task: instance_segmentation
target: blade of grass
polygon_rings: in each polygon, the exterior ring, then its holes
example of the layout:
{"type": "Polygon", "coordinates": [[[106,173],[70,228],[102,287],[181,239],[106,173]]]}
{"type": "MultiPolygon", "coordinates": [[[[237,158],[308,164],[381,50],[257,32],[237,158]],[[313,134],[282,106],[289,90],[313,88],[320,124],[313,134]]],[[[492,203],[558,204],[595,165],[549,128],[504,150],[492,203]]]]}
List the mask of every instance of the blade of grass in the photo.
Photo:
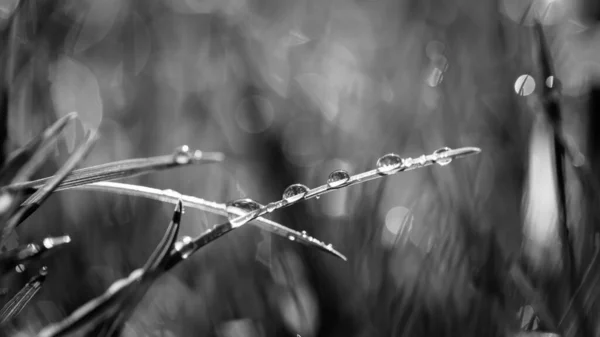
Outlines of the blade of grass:
{"type": "Polygon", "coordinates": [[[144,266],[144,270],[147,275],[142,281],[140,285],[124,298],[121,307],[116,316],[113,320],[109,320],[101,327],[100,331],[97,335],[98,337],[107,336],[119,336],[125,324],[156,279],[161,275],[158,271],[162,268],[173,247],[179,231],[181,216],[183,212],[183,205],[180,200],[174,212],[172,220],[163,238],[144,266]]]}
{"type": "MultiPolygon", "coordinates": [[[[228,209],[226,204],[218,203],[191,196],[181,194],[172,190],[161,190],[143,186],[112,182],[100,182],[91,184],[74,187],[73,189],[78,190],[100,191],[136,197],[142,197],[162,202],[176,204],[178,200],[182,200],[184,206],[195,209],[212,213],[230,218],[247,214],[243,210],[232,208],[228,209]]],[[[270,232],[287,239],[294,236],[296,243],[329,251],[325,244],[309,236],[262,217],[259,217],[250,223],[262,229],[270,232]]],[[[336,255],[341,255],[338,251],[336,255]]]]}
{"type": "MultiPolygon", "coordinates": [[[[240,227],[248,222],[272,212],[278,209],[290,206],[301,201],[319,197],[325,194],[341,188],[345,188],[373,180],[403,172],[421,168],[436,164],[443,166],[450,164],[452,160],[480,153],[480,148],[470,147],[451,149],[446,147],[437,150],[433,153],[429,155],[423,155],[417,158],[402,158],[396,154],[388,154],[381,157],[377,160],[377,168],[351,176],[345,171],[343,180],[337,180],[334,184],[329,181],[325,184],[312,189],[300,184],[295,184],[288,187],[284,192],[284,196],[281,200],[269,203],[262,207],[230,221],[234,227],[240,227]]],[[[341,171],[335,171],[331,174],[338,173],[341,171]]],[[[333,179],[331,175],[329,179],[333,179]]],[[[343,176],[338,174],[338,177],[343,176]]]]}
{"type": "Polygon", "coordinates": [[[36,276],[26,283],[26,285],[12,298],[5,305],[0,311],[0,324],[3,324],[9,321],[18,315],[22,310],[31,300],[41,288],[45,280],[47,273],[47,268],[43,267],[36,276]]]}
{"type": "MultiPolygon", "coordinates": [[[[75,170],[69,174],[56,190],[62,190],[96,182],[107,181],[133,177],[146,174],[157,171],[170,169],[193,164],[213,163],[220,162],[224,159],[224,154],[217,152],[190,151],[187,146],[182,146],[176,150],[174,154],[146,158],[132,159],[114,162],[75,170]]],[[[5,190],[12,191],[18,191],[27,190],[30,192],[40,188],[53,177],[49,177],[38,180],[14,184],[4,187],[5,190]]]]}

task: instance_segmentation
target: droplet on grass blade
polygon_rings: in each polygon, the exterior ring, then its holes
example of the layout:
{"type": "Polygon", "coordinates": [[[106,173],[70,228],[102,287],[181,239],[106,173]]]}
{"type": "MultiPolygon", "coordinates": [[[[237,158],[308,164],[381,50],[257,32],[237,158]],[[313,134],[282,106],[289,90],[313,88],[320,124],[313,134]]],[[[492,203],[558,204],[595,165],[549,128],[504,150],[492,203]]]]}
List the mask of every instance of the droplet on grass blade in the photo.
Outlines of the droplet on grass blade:
{"type": "Polygon", "coordinates": [[[190,148],[186,145],[182,145],[184,146],[179,147],[175,150],[174,159],[178,164],[184,164],[188,163],[191,159],[191,157],[190,148]]]}
{"type": "Polygon", "coordinates": [[[231,220],[236,218],[242,215],[256,210],[261,208],[260,204],[248,198],[239,199],[231,201],[226,204],[226,210],[228,214],[228,219],[231,220]]]}
{"type": "Polygon", "coordinates": [[[342,186],[347,182],[349,181],[350,177],[349,173],[347,171],[343,170],[336,170],[331,173],[328,178],[327,183],[328,187],[333,188],[337,188],[342,186]]]}
{"type": "Polygon", "coordinates": [[[286,188],[283,193],[283,198],[286,202],[290,203],[295,202],[301,199],[306,195],[309,190],[308,187],[302,184],[293,184],[286,188]]]}
{"type": "MultiPolygon", "coordinates": [[[[445,166],[451,163],[453,159],[449,158],[443,158],[438,160],[435,162],[441,166],[445,166]]],[[[438,155],[442,154],[451,150],[451,149],[447,147],[444,147],[434,151],[434,154],[438,155]]]]}
{"type": "Polygon", "coordinates": [[[399,170],[402,165],[403,160],[400,156],[396,154],[391,153],[383,156],[378,159],[376,165],[378,173],[382,175],[390,175],[395,173],[399,170]]]}

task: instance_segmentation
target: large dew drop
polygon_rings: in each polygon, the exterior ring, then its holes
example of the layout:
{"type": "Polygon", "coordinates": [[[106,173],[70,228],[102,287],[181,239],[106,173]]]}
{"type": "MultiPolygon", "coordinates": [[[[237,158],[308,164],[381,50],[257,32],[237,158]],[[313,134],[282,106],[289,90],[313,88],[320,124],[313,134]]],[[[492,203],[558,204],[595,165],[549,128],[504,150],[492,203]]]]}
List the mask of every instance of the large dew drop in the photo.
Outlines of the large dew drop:
{"type": "MultiPolygon", "coordinates": [[[[449,158],[443,158],[441,159],[435,160],[437,161],[435,162],[441,166],[445,166],[451,163],[453,159],[449,158]]],[[[438,155],[442,154],[451,150],[451,149],[447,147],[444,147],[434,151],[434,154],[438,155]]]]}
{"type": "Polygon", "coordinates": [[[283,193],[283,198],[286,202],[291,203],[295,202],[301,199],[306,195],[309,190],[308,187],[302,184],[293,184],[286,188],[283,193]]]}
{"type": "Polygon", "coordinates": [[[179,147],[175,150],[174,157],[175,162],[179,164],[188,164],[191,159],[191,155],[192,157],[189,147],[186,145],[182,145],[184,146],[179,147]]]}
{"type": "Polygon", "coordinates": [[[328,178],[327,182],[327,186],[331,188],[337,188],[342,186],[347,183],[350,179],[350,177],[349,173],[344,170],[336,170],[331,173],[328,178]]]}
{"type": "Polygon", "coordinates": [[[253,200],[248,198],[239,199],[227,202],[226,207],[226,212],[227,210],[229,221],[236,218],[247,213],[257,210],[261,208],[260,204],[253,200]]]}
{"type": "Polygon", "coordinates": [[[387,154],[379,158],[376,165],[378,173],[385,175],[389,175],[394,173],[398,171],[402,165],[402,159],[399,155],[391,153],[392,154],[387,154]]]}

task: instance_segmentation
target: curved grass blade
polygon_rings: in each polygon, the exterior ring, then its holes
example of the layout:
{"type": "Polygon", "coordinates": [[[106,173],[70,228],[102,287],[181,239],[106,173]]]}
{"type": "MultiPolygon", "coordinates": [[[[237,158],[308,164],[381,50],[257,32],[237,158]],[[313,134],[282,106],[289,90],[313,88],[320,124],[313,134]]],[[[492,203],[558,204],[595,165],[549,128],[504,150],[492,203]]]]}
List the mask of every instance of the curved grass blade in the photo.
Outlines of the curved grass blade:
{"type": "MultiPolygon", "coordinates": [[[[95,328],[99,324],[106,322],[102,329],[111,329],[110,318],[118,317],[122,310],[121,305],[124,300],[141,298],[155,279],[160,275],[165,258],[169,253],[178,233],[183,208],[180,202],[176,208],[171,222],[159,244],[146,263],[144,267],[134,271],[127,277],[116,281],[101,295],[86,303],[62,321],[46,326],[37,336],[54,337],[65,336],[75,332],[85,332],[95,328]]],[[[126,308],[132,310],[136,307],[129,302],[126,308]]]]}
{"type": "Polygon", "coordinates": [[[47,273],[47,267],[42,267],[37,275],[27,282],[25,286],[1,309],[0,310],[0,324],[6,323],[18,315],[22,310],[31,300],[41,288],[45,280],[47,273]]]}
{"type": "MultiPolygon", "coordinates": [[[[74,187],[73,189],[78,190],[100,191],[136,197],[142,197],[162,202],[171,203],[175,204],[181,199],[183,206],[220,215],[230,218],[243,215],[248,213],[241,208],[237,207],[227,207],[227,204],[218,203],[187,195],[183,195],[173,190],[161,190],[143,186],[112,182],[101,182],[74,187]]],[[[342,254],[332,249],[332,247],[321,242],[304,233],[296,231],[271,220],[266,219],[262,217],[257,217],[251,224],[255,225],[264,230],[285,238],[295,237],[294,242],[334,253],[337,257],[342,254]]]]}
{"type": "Polygon", "coordinates": [[[12,270],[20,264],[27,262],[34,259],[38,258],[47,253],[54,248],[61,246],[70,242],[71,241],[69,236],[63,236],[59,237],[50,237],[46,238],[40,242],[28,244],[11,250],[4,253],[0,254],[0,276],[12,270]]]}
{"type": "Polygon", "coordinates": [[[169,254],[178,236],[182,215],[184,211],[181,199],[177,204],[173,214],[172,219],[163,237],[143,267],[145,272],[151,272],[157,270],[164,263],[165,259],[169,254]]]}
{"type": "Polygon", "coordinates": [[[51,151],[53,146],[57,140],[58,136],[70,122],[77,117],[77,113],[71,113],[59,119],[42,133],[31,140],[25,145],[12,154],[5,165],[0,172],[0,184],[19,183],[28,180],[33,173],[39,168],[51,151]]]}
{"type": "Polygon", "coordinates": [[[161,241],[146,263],[143,268],[145,272],[146,276],[138,286],[128,295],[123,299],[123,303],[115,318],[104,323],[101,327],[99,332],[94,335],[99,337],[106,336],[119,336],[126,323],[155,280],[161,275],[160,271],[162,270],[167,258],[173,247],[178,235],[183,209],[183,203],[179,201],[174,212],[172,220],[166,232],[161,241]]]}
{"type": "Polygon", "coordinates": [[[326,184],[317,187],[312,189],[300,184],[295,184],[290,186],[284,191],[282,200],[270,203],[244,215],[230,220],[232,226],[236,228],[241,226],[257,218],[272,212],[278,209],[290,206],[298,202],[318,197],[337,189],[344,188],[401,172],[408,171],[428,166],[436,163],[442,166],[450,164],[452,160],[480,153],[481,149],[473,147],[467,147],[456,149],[451,149],[446,147],[437,150],[429,155],[423,155],[417,158],[402,158],[396,154],[388,154],[379,158],[375,169],[351,176],[345,171],[338,170],[331,173],[326,184]]]}
{"type": "MultiPolygon", "coordinates": [[[[75,170],[69,174],[63,182],[58,186],[56,190],[61,190],[95,182],[115,180],[137,176],[157,171],[195,164],[212,163],[221,162],[224,158],[224,154],[217,152],[203,152],[199,150],[191,151],[188,146],[183,145],[175,150],[174,154],[146,158],[132,159],[109,163],[75,170]]],[[[14,184],[4,187],[5,190],[13,191],[28,190],[29,193],[42,187],[51,177],[38,180],[14,184]]]]}
{"type": "MultiPolygon", "coordinates": [[[[351,176],[347,172],[338,170],[331,173],[326,184],[312,189],[300,184],[291,185],[284,191],[282,200],[263,205],[255,204],[251,205],[252,210],[223,224],[217,225],[195,239],[180,243],[173,252],[169,265],[171,267],[184,260],[202,247],[235,229],[240,227],[257,218],[282,208],[290,206],[300,201],[318,197],[331,191],[402,172],[420,168],[436,163],[442,166],[450,164],[452,160],[480,153],[480,148],[470,147],[451,149],[446,147],[437,150],[430,155],[423,155],[417,158],[402,158],[396,154],[388,154],[379,158],[375,169],[351,176]]],[[[346,261],[344,256],[333,249],[331,245],[316,245],[321,249],[346,261]]],[[[300,237],[290,236],[290,240],[295,241],[300,237]]],[[[300,238],[306,237],[306,233],[302,233],[300,238]]]]}
{"type": "Polygon", "coordinates": [[[23,205],[8,221],[2,232],[2,236],[0,246],[4,246],[6,240],[15,228],[40,207],[42,203],[46,200],[55,189],[84,157],[88,154],[98,137],[97,132],[90,132],[87,136],[85,142],[77,147],[72,155],[67,160],[65,164],[60,168],[55,176],[26,200],[23,205]]]}

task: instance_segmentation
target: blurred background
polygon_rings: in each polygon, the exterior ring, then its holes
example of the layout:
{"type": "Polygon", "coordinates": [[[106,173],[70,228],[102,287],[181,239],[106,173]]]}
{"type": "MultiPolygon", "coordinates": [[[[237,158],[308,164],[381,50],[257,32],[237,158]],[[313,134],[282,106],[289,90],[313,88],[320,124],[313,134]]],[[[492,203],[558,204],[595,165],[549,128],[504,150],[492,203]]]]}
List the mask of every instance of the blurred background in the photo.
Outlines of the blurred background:
{"type": "MultiPolygon", "coordinates": [[[[76,110],[83,122],[67,131],[40,177],[52,175],[83,137],[83,130],[98,129],[102,137],[82,166],[170,153],[180,145],[227,154],[223,164],[181,168],[132,179],[128,182],[187,194],[222,203],[245,196],[263,203],[280,199],[285,186],[299,182],[311,187],[323,184],[332,170],[344,169],[354,174],[374,168],[379,156],[392,152],[413,157],[444,147],[478,146],[484,151],[480,155],[344,189],[272,214],[271,219],[329,242],[349,258],[345,263],[248,226],[220,239],[155,283],[127,326],[125,336],[292,336],[313,337],[438,336],[515,336],[531,304],[508,283],[507,261],[522,260],[544,281],[560,273],[556,196],[547,132],[541,121],[540,90],[547,83],[537,62],[538,44],[532,28],[534,17],[542,21],[561,86],[564,133],[583,162],[591,150],[588,112],[590,81],[600,68],[600,40],[583,2],[564,0],[70,0],[23,1],[23,6],[2,49],[10,48],[15,70],[6,88],[5,153],[15,150],[58,118],[76,110]]],[[[54,235],[70,234],[74,242],[42,262],[50,268],[45,286],[14,324],[25,336],[59,320],[144,263],[160,239],[173,211],[173,205],[97,192],[67,191],[54,194],[43,207],[20,227],[18,241],[24,243],[54,235]]],[[[593,238],[587,229],[595,207],[586,207],[585,185],[567,170],[568,218],[577,247],[580,275],[591,257],[581,238],[593,238]]],[[[225,219],[188,208],[184,216],[180,234],[194,236],[225,219]]],[[[0,23],[4,30],[19,0],[1,0],[0,23]]],[[[16,288],[36,273],[33,268],[2,281],[5,288],[16,288]]],[[[541,281],[539,289],[548,292],[562,283],[541,281]]],[[[550,307],[566,308],[563,297],[550,307]]]]}

